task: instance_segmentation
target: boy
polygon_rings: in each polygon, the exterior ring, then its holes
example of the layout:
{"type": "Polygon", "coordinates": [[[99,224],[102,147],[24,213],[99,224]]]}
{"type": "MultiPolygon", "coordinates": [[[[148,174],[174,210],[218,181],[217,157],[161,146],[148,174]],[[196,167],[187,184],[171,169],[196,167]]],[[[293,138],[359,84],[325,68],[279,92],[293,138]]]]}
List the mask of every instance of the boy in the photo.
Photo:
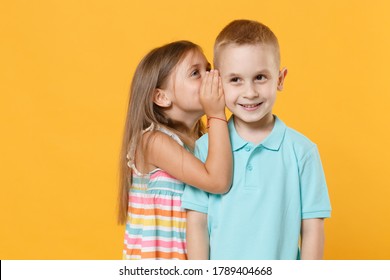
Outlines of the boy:
{"type": "MultiPolygon", "coordinates": [[[[210,194],[187,185],[182,198],[182,207],[187,209],[187,247],[189,259],[321,259],[323,255],[324,234],[323,219],[330,216],[331,209],[324,174],[316,145],[304,136],[286,126],[282,121],[272,114],[277,90],[281,91],[287,72],[286,67],[279,71],[280,63],[278,39],[268,27],[256,21],[236,20],[227,25],[217,37],[214,48],[214,66],[220,73],[225,96],[226,105],[233,115],[229,122],[229,130],[233,153],[234,163],[233,183],[229,192],[222,195],[210,194]]],[[[208,140],[206,135],[197,141],[196,155],[202,160],[206,161],[208,140]]]]}

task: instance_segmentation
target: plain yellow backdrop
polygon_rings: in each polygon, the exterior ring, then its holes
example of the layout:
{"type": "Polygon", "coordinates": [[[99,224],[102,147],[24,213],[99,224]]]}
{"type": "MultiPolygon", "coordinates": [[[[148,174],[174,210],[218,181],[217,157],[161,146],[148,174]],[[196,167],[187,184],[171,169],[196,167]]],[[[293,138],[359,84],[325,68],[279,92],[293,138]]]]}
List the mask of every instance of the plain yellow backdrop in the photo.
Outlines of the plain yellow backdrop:
{"type": "Polygon", "coordinates": [[[0,199],[0,259],[121,259],[124,227],[116,224],[116,205],[118,170],[117,165],[131,77],[140,59],[152,48],[176,40],[187,39],[200,44],[211,62],[213,42],[220,29],[233,19],[246,18],[263,22],[275,32],[281,44],[282,64],[289,69],[284,91],[280,93],[274,111],[285,123],[301,132],[318,144],[326,174],[333,210],[331,218],[326,220],[325,259],[390,259],[390,175],[389,160],[390,86],[388,80],[390,60],[390,2],[385,0],[359,1],[328,0],[324,1],[298,0],[260,1],[202,0],[194,1],[70,0],[66,1],[40,0],[2,0],[0,6],[0,199]]]}

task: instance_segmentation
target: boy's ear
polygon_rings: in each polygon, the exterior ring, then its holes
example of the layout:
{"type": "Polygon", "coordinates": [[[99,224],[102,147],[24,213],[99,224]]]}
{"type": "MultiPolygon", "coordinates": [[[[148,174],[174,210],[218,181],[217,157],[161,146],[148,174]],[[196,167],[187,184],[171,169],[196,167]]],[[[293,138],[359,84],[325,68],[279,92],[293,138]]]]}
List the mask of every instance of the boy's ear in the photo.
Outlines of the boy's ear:
{"type": "Polygon", "coordinates": [[[157,105],[164,108],[170,107],[172,103],[170,99],[168,97],[165,91],[157,88],[154,93],[153,98],[153,102],[157,105]]]}
{"type": "Polygon", "coordinates": [[[287,72],[287,68],[283,68],[283,69],[279,71],[278,83],[277,88],[280,91],[284,90],[283,89],[284,80],[286,76],[288,71],[287,72]]]}

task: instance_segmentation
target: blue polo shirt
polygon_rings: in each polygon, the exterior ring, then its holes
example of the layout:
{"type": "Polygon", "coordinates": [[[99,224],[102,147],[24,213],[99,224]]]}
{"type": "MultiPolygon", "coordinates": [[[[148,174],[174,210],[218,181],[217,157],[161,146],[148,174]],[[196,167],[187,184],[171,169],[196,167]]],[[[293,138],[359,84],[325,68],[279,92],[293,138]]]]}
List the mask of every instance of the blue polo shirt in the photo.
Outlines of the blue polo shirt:
{"type": "MultiPolygon", "coordinates": [[[[190,186],[186,186],[182,199],[182,207],[208,214],[208,228],[210,239],[210,259],[295,259],[299,258],[299,242],[302,219],[330,217],[331,208],[324,173],[316,145],[303,135],[288,127],[279,119],[275,115],[275,124],[273,130],[263,142],[256,146],[252,143],[244,140],[237,134],[232,117],[228,124],[233,153],[234,170],[232,187],[228,193],[221,195],[211,194],[190,186]]],[[[203,161],[207,159],[208,145],[208,134],[197,140],[195,152],[196,156],[203,161]]]]}

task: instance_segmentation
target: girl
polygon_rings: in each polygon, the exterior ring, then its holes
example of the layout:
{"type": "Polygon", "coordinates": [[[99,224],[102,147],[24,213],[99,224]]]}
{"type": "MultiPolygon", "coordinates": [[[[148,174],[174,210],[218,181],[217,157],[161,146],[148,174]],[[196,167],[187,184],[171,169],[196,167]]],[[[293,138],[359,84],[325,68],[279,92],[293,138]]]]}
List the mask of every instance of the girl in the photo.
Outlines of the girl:
{"type": "Polygon", "coordinates": [[[186,259],[186,212],[181,207],[181,197],[185,183],[212,193],[225,193],[231,186],[232,158],[225,111],[225,103],[220,78],[216,70],[208,72],[210,67],[200,47],[188,41],[177,41],[155,49],[145,56],[136,69],[131,86],[130,99],[124,134],[121,157],[121,170],[119,222],[126,225],[123,259],[186,259]],[[209,156],[204,164],[192,154],[196,139],[202,135],[202,124],[200,118],[205,112],[208,116],[209,136],[209,156]]]}

